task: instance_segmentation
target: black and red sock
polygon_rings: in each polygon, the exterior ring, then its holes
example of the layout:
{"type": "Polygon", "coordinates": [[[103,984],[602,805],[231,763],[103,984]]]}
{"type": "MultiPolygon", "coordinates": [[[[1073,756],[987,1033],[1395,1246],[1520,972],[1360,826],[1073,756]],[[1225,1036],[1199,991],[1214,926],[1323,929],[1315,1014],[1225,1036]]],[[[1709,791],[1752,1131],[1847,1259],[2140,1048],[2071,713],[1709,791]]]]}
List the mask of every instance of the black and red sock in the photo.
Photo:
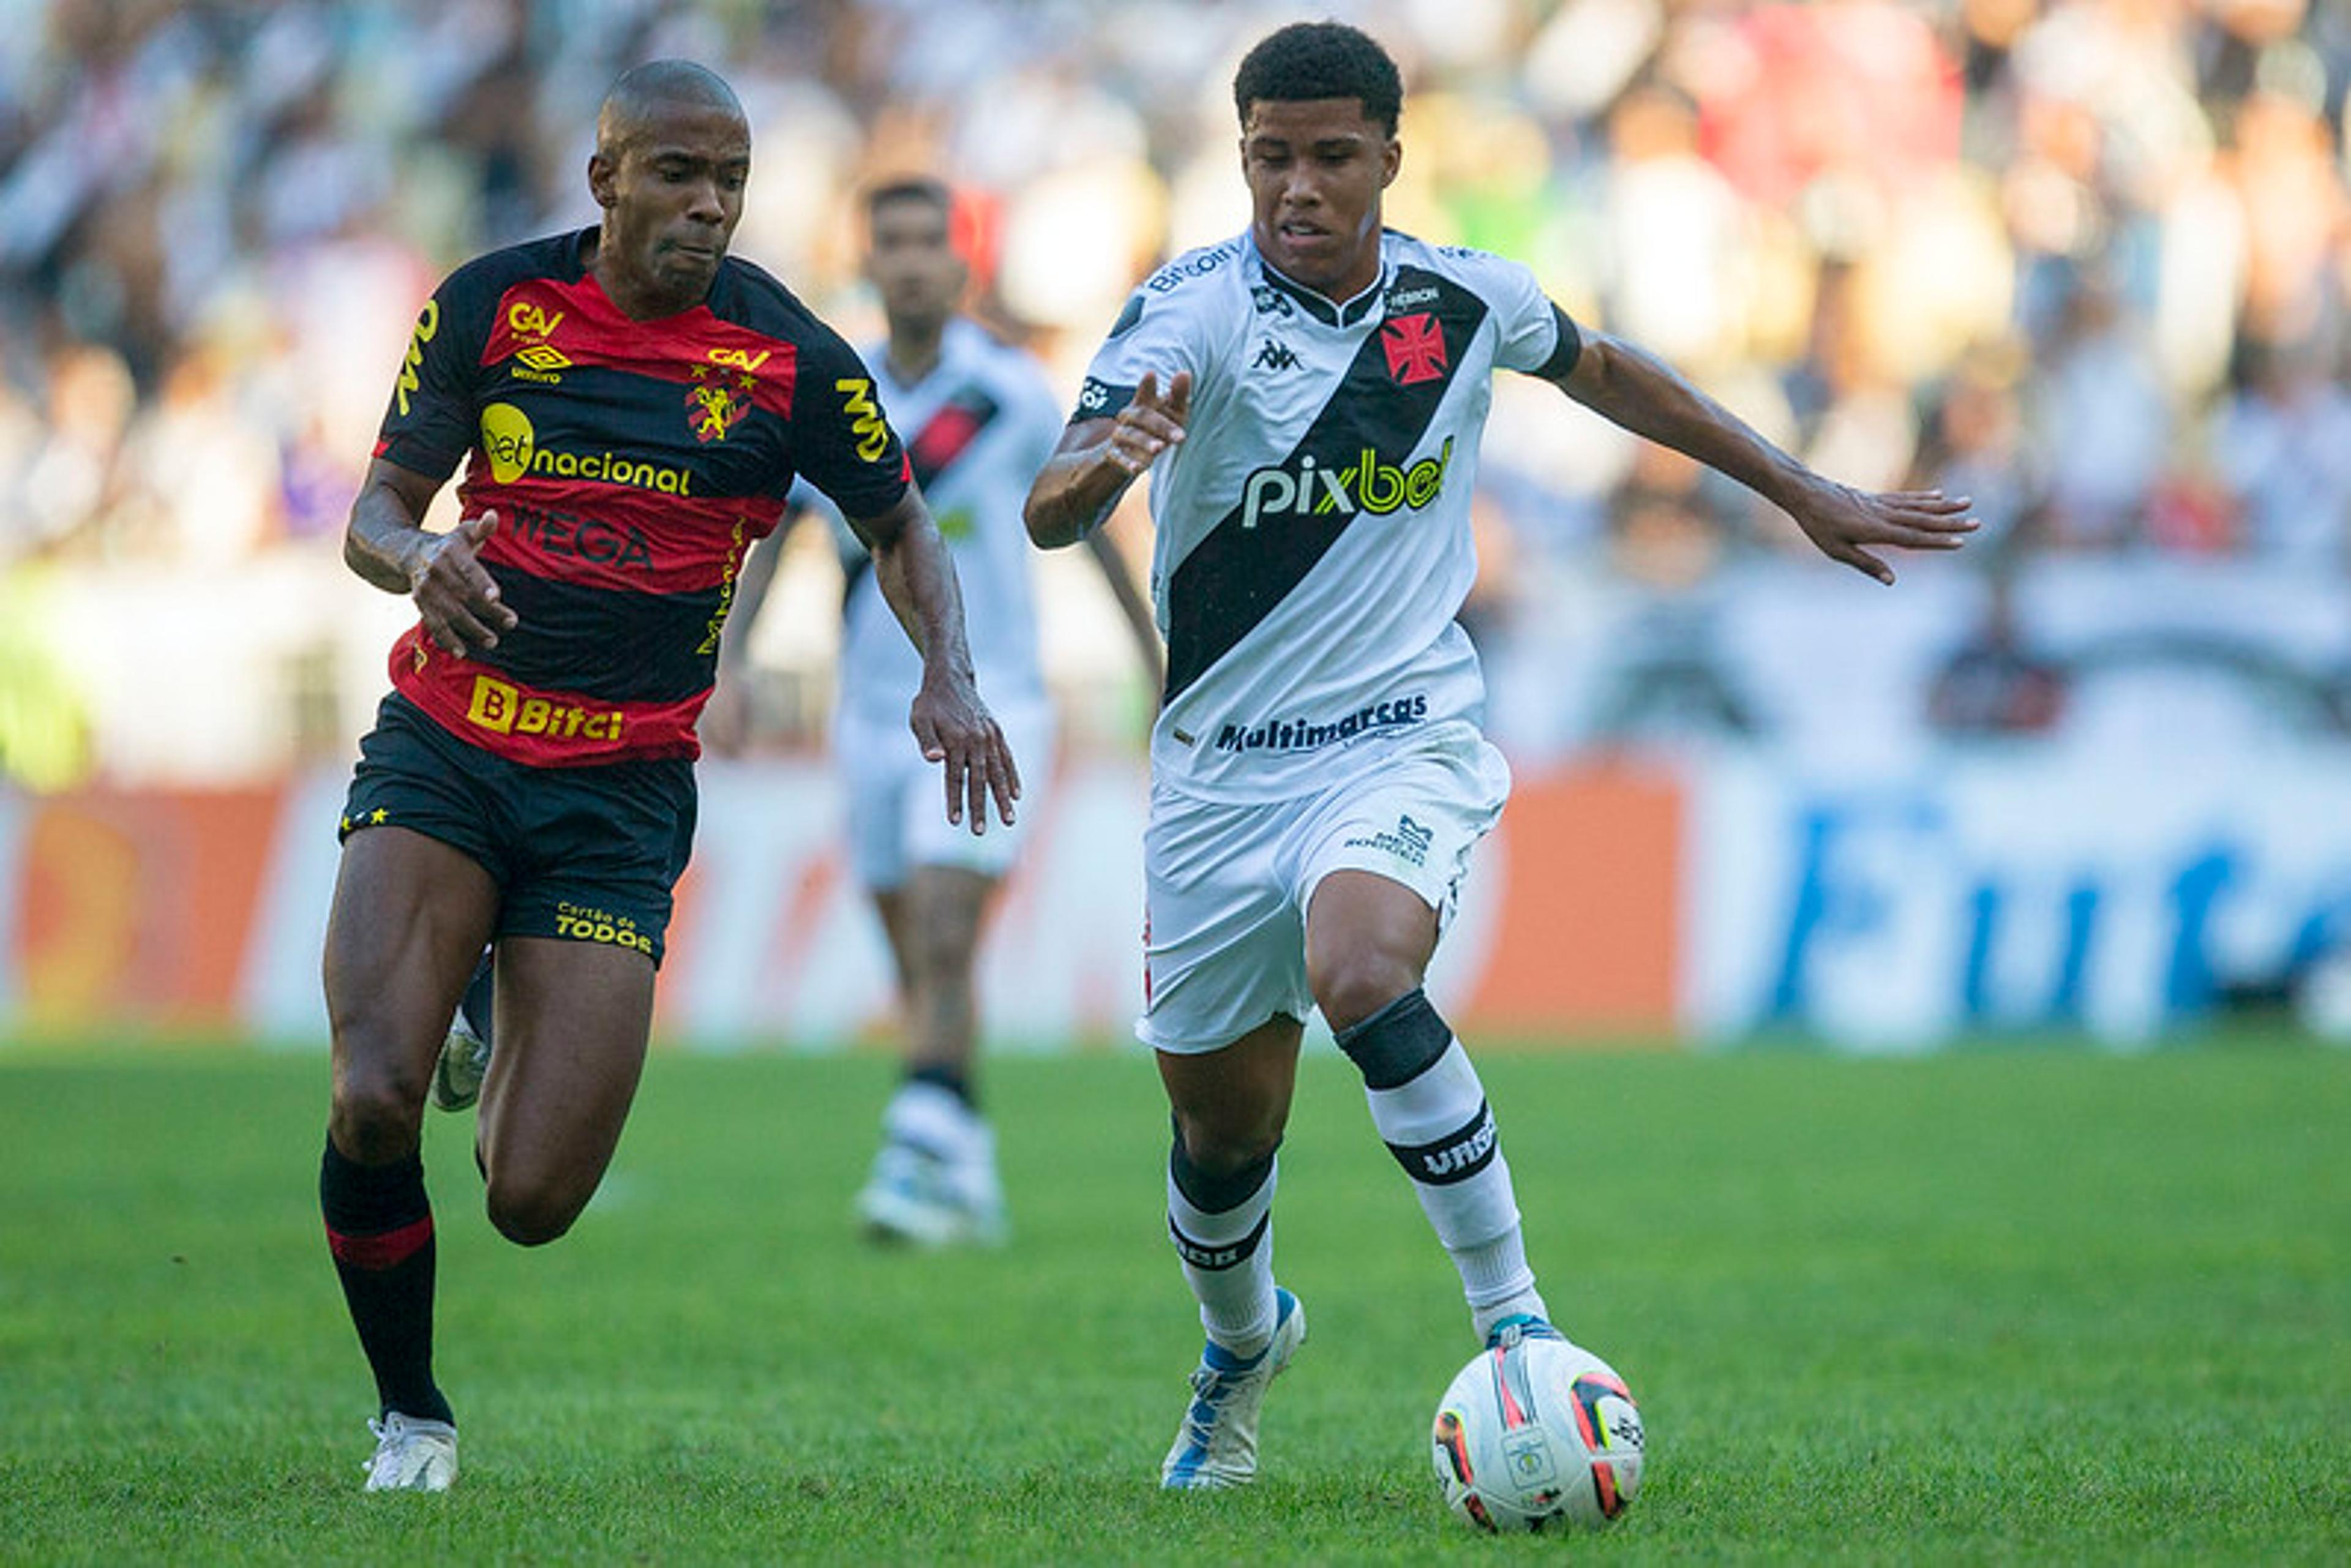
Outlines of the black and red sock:
{"type": "Polygon", "coordinates": [[[449,1406],[434,1381],[431,1370],[435,1264],[434,1226],[419,1154],[388,1166],[363,1166],[343,1155],[328,1139],[320,1175],[320,1200],[327,1238],[354,1325],[377,1382],[381,1406],[426,1420],[455,1421],[449,1406]]]}

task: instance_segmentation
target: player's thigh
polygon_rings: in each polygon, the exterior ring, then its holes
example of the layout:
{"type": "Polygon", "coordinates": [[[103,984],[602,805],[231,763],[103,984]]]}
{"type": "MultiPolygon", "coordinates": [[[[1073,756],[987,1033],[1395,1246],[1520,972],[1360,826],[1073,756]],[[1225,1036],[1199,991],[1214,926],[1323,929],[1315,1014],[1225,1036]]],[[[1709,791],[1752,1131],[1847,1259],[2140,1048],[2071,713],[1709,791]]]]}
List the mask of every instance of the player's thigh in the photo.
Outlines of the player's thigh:
{"type": "Polygon", "coordinates": [[[647,954],[626,947],[558,938],[508,937],[498,945],[495,1048],[480,1105],[479,1151],[494,1192],[568,1219],[591,1196],[617,1145],[644,1067],[654,998],[654,967],[647,954]]]}
{"type": "Polygon", "coordinates": [[[898,942],[902,965],[913,978],[925,983],[968,983],[987,909],[998,880],[993,875],[956,866],[924,864],[915,866],[897,894],[901,912],[898,942]]]}
{"type": "Polygon", "coordinates": [[[1498,751],[1468,727],[1447,727],[1413,745],[1399,747],[1384,765],[1327,793],[1297,826],[1290,865],[1306,926],[1304,942],[1310,985],[1340,1028],[1367,1003],[1374,1008],[1418,983],[1443,926],[1451,918],[1476,846],[1498,821],[1510,787],[1508,768],[1498,751]]]}
{"type": "Polygon", "coordinates": [[[653,1005],[654,977],[694,830],[695,807],[690,764],[674,759],[592,768],[543,770],[507,800],[530,849],[506,888],[498,926],[494,1051],[481,1101],[477,1151],[490,1180],[492,1216],[511,1238],[528,1240],[558,1235],[594,1190],[617,1143],[643,1068],[653,1005]]]}
{"type": "Polygon", "coordinates": [[[385,826],[357,831],[345,842],[328,923],[322,973],[332,1044],[333,1104],[330,1118],[339,1146],[355,1159],[378,1160],[398,1156],[411,1145],[434,1061],[462,990],[497,918],[498,886],[477,862],[447,843],[405,829],[385,826]]]}
{"type": "Polygon", "coordinates": [[[911,863],[905,832],[910,800],[929,772],[910,733],[902,726],[893,730],[847,716],[836,716],[833,738],[833,766],[841,789],[844,842],[850,871],[859,884],[876,895],[902,886],[911,863]]]}
{"type": "Polygon", "coordinates": [[[1301,1019],[1311,1006],[1303,957],[1302,924],[1281,864],[1281,844],[1301,806],[1288,801],[1261,806],[1204,802],[1163,789],[1154,792],[1144,846],[1145,895],[1144,1009],[1136,1027],[1141,1039],[1160,1052],[1182,1056],[1217,1051],[1278,1017],[1301,1019]]]}
{"type": "Polygon", "coordinates": [[[325,945],[323,978],[339,1061],[351,1056],[388,1070],[411,1071],[419,1057],[428,1068],[478,952],[493,928],[509,862],[494,826],[499,816],[502,762],[459,741],[396,694],[382,701],[374,725],[364,737],[341,814],[342,852],[325,945]]]}

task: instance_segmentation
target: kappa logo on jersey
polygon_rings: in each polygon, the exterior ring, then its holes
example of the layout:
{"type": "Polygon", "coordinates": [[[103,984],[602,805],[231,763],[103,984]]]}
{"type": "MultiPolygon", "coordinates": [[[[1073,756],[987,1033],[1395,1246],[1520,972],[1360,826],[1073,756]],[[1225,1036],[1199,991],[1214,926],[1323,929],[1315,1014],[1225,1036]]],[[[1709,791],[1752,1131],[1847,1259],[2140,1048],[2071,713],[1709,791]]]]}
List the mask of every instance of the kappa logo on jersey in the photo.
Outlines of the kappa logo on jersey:
{"type": "MultiPolygon", "coordinates": [[[[707,379],[710,367],[696,365],[692,369],[693,382],[686,388],[684,402],[694,413],[692,427],[697,442],[723,441],[751,406],[750,394],[756,386],[755,378],[747,371],[738,377],[739,385],[730,387],[724,373],[713,381],[707,379]]],[[[729,350],[711,350],[713,359],[729,350]]]]}
{"type": "Polygon", "coordinates": [[[1252,368],[1280,371],[1295,368],[1300,363],[1296,352],[1285,344],[1270,337],[1262,340],[1258,354],[1252,361],[1252,368]]]}
{"type": "Polygon", "coordinates": [[[1365,446],[1355,463],[1343,467],[1322,466],[1311,453],[1296,459],[1295,470],[1288,464],[1252,470],[1245,483],[1241,527],[1253,529],[1263,517],[1277,516],[1353,515],[1361,510],[1383,517],[1405,507],[1416,511],[1425,508],[1441,494],[1454,444],[1448,435],[1439,454],[1405,467],[1385,462],[1375,450],[1365,446]]]}
{"type": "Polygon", "coordinates": [[[862,460],[871,463],[879,461],[890,443],[888,427],[872,398],[871,381],[862,378],[842,378],[836,381],[836,390],[844,395],[843,410],[852,420],[852,434],[857,439],[856,452],[862,460]]]}
{"type": "Polygon", "coordinates": [[[1447,369],[1448,360],[1442,330],[1434,314],[1423,312],[1387,320],[1381,329],[1382,345],[1391,377],[1398,385],[1411,385],[1441,378],[1447,369]]]}
{"type": "Polygon", "coordinates": [[[587,480],[681,497],[691,495],[691,471],[630,458],[610,452],[582,454],[538,444],[532,422],[522,410],[507,402],[485,404],[480,418],[481,444],[496,483],[511,484],[528,475],[569,480],[587,480]]]}

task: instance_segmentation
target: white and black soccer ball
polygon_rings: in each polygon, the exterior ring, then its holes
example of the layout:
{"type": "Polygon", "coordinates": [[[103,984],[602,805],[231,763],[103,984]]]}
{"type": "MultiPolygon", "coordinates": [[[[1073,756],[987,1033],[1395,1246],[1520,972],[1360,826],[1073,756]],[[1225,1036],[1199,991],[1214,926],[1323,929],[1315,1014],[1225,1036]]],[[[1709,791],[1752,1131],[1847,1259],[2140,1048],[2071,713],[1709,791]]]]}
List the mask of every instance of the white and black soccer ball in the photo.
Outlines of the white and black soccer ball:
{"type": "Polygon", "coordinates": [[[1439,1401],[1432,1429],[1432,1458],[1446,1502],[1458,1518],[1487,1532],[1521,1532],[1601,1527],[1621,1516],[1638,1492],[1645,1455],[1641,1416],[1624,1380],[1600,1358],[1560,1338],[1510,1336],[1507,1343],[1482,1352],[1459,1371],[1439,1401]]]}

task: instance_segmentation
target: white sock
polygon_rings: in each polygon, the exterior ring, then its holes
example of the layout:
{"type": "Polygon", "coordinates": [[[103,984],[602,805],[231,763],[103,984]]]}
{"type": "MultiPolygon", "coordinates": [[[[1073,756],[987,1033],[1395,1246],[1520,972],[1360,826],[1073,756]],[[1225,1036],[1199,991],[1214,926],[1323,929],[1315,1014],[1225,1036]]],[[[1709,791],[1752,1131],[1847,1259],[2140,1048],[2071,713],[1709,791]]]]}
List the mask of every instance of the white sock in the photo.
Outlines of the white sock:
{"type": "Polygon", "coordinates": [[[1527,1257],[1511,1179],[1480,1080],[1458,1040],[1449,1040],[1441,1056],[1416,1076],[1395,1087],[1365,1091],[1374,1125],[1413,1182],[1422,1207],[1456,1266],[1481,1339],[1494,1320],[1516,1311],[1542,1312],[1527,1257]]]}
{"type": "Polygon", "coordinates": [[[1204,1331],[1219,1345],[1243,1358],[1257,1354],[1270,1343],[1277,1314],[1272,1260],[1270,1207],[1278,1179],[1278,1162],[1268,1160],[1263,1179],[1234,1206],[1213,1212],[1196,1207],[1178,1184],[1171,1159],[1167,1186],[1169,1228],[1186,1280],[1198,1301],[1204,1331]]]}

